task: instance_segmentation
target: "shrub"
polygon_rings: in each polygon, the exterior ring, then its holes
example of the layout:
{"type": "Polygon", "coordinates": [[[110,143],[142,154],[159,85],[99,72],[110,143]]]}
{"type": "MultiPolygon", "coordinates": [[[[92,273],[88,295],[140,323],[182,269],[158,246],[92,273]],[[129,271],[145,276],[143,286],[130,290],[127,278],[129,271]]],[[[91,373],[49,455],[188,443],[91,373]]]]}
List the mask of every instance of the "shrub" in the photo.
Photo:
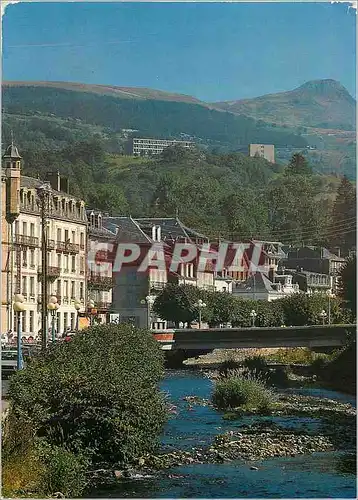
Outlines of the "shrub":
{"type": "Polygon", "coordinates": [[[238,407],[243,407],[248,410],[253,409],[257,409],[260,411],[265,411],[269,409],[274,398],[273,394],[265,385],[261,380],[253,378],[244,378],[237,376],[231,376],[227,378],[218,380],[215,385],[214,391],[212,397],[212,401],[215,406],[220,409],[227,410],[234,409],[238,407]]]}
{"type": "Polygon", "coordinates": [[[255,371],[258,373],[262,373],[262,372],[266,373],[268,369],[266,360],[261,356],[253,356],[245,359],[243,363],[243,366],[247,368],[247,369],[251,371],[255,371]]]}
{"type": "MultiPolygon", "coordinates": [[[[15,374],[10,381],[9,395],[11,402],[11,411],[15,417],[25,420],[33,426],[37,437],[43,437],[52,447],[61,447],[69,452],[86,456],[93,462],[106,462],[112,464],[129,464],[142,454],[153,450],[166,419],[167,413],[164,399],[157,386],[163,374],[163,354],[150,332],[134,328],[130,325],[98,325],[75,336],[72,342],[58,344],[37,357],[27,368],[15,374]]],[[[56,451],[58,460],[70,460],[70,455],[56,451]]]]}
{"type": "Polygon", "coordinates": [[[71,497],[79,497],[85,488],[87,483],[86,474],[86,470],[88,466],[88,462],[84,456],[80,454],[75,454],[61,447],[48,445],[45,441],[40,447],[39,454],[42,461],[46,465],[41,479],[40,486],[41,491],[46,495],[50,495],[55,492],[61,492],[66,498],[71,497]]]}
{"type": "Polygon", "coordinates": [[[234,370],[239,368],[240,366],[240,362],[236,361],[233,359],[228,359],[221,363],[219,369],[219,376],[222,377],[226,377],[231,370],[234,370]]]}

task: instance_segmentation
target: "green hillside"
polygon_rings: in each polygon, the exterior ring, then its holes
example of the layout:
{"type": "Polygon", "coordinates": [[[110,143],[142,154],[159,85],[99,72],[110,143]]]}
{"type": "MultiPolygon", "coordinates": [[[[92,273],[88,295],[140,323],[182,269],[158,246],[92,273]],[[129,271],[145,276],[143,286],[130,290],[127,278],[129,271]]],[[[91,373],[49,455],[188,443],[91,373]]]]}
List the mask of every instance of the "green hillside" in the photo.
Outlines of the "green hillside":
{"type": "MultiPolygon", "coordinates": [[[[33,121],[34,114],[43,121],[53,117],[64,120],[80,120],[82,124],[100,127],[109,139],[113,139],[113,134],[121,134],[125,128],[137,130],[136,135],[143,136],[172,138],[189,137],[199,143],[235,150],[250,143],[268,143],[283,147],[288,146],[300,149],[308,145],[305,139],[289,131],[258,122],[252,118],[209,109],[199,104],[155,99],[132,99],[101,95],[85,90],[80,91],[32,85],[16,86],[9,86],[5,83],[3,87],[4,132],[6,138],[9,131],[9,121],[12,117],[12,126],[14,126],[15,116],[21,115],[22,122],[17,127],[22,140],[27,140],[27,130],[42,132],[41,139],[46,133],[44,122],[33,121]]],[[[55,130],[56,138],[61,142],[62,138],[59,129],[55,130]]],[[[53,139],[54,128],[52,126],[48,138],[53,139]]]]}
{"type": "Polygon", "coordinates": [[[212,104],[216,107],[235,113],[262,119],[268,122],[272,121],[278,124],[285,124],[292,127],[311,127],[355,131],[356,102],[346,89],[338,82],[334,80],[318,80],[307,82],[298,88],[291,91],[266,95],[251,99],[217,103],[212,104]]]}

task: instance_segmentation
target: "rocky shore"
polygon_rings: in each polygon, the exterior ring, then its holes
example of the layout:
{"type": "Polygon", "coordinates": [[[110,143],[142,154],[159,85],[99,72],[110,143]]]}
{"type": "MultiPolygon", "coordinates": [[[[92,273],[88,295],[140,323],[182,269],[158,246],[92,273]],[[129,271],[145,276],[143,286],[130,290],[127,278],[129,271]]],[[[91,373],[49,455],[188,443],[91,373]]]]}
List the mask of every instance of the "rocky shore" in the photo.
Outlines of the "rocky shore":
{"type": "MultiPolygon", "coordinates": [[[[258,468],[255,462],[267,458],[293,456],[318,452],[354,450],[356,441],[355,430],[356,409],[352,405],[329,399],[321,399],[316,397],[278,393],[271,412],[262,420],[248,425],[243,424],[236,430],[217,435],[211,444],[205,447],[194,447],[189,450],[177,450],[170,452],[159,452],[155,454],[149,454],[139,458],[136,466],[131,469],[123,470],[115,470],[102,469],[92,472],[90,476],[91,483],[108,485],[119,480],[134,479],[141,479],[163,474],[168,477],[168,469],[178,466],[190,464],[221,463],[237,460],[246,461],[248,466],[254,470],[258,468]],[[308,431],[303,424],[300,429],[295,425],[296,421],[290,427],[279,425],[270,417],[310,417],[318,420],[318,430],[308,431]]],[[[211,405],[211,401],[193,396],[186,396],[187,410],[191,410],[196,405],[211,405]]],[[[247,415],[261,415],[253,409],[249,412],[238,409],[227,413],[224,417],[231,420],[236,418],[239,422],[241,417],[247,415]]]]}

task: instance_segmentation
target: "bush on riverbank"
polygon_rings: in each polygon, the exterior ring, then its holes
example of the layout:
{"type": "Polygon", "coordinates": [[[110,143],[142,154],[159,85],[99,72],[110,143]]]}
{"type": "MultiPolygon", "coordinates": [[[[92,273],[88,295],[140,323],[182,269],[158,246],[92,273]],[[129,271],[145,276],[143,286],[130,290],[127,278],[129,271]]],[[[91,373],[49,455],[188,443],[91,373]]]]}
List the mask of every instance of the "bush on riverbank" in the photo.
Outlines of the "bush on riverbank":
{"type": "Polygon", "coordinates": [[[255,409],[266,412],[271,408],[272,401],[274,400],[274,395],[259,378],[244,378],[234,374],[232,375],[218,380],[215,385],[212,397],[212,402],[218,409],[227,410],[233,409],[241,407],[247,410],[255,409]]]}
{"type": "MultiPolygon", "coordinates": [[[[56,345],[34,359],[27,368],[15,374],[10,382],[9,395],[11,408],[6,442],[11,443],[17,430],[11,422],[24,421],[33,429],[35,447],[40,442],[40,459],[46,463],[46,453],[51,459],[52,466],[51,477],[58,477],[66,467],[71,470],[68,481],[72,483],[72,490],[78,492],[82,485],[77,476],[81,476],[84,463],[124,466],[133,462],[143,454],[154,450],[167,417],[165,401],[158,389],[158,383],[164,373],[163,355],[150,332],[133,328],[129,325],[99,325],[77,335],[71,342],[56,345]]],[[[12,452],[7,455],[8,460],[13,459],[22,445],[20,438],[20,446],[12,446],[12,452]]],[[[55,485],[48,481],[46,489],[49,493],[55,485]]],[[[29,438],[23,434],[23,439],[29,438]]]]}

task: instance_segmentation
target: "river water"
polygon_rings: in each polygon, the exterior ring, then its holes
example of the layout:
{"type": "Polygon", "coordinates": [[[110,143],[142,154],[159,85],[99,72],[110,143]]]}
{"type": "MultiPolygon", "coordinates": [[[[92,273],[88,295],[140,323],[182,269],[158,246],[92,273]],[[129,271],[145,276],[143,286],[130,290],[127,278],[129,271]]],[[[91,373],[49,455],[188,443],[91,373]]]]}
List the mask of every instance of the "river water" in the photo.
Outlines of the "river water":
{"type": "MultiPolygon", "coordinates": [[[[176,467],[160,476],[123,481],[116,489],[93,492],[92,497],[123,498],[356,498],[356,480],[354,474],[342,471],[345,458],[344,453],[327,452],[301,456],[280,458],[258,461],[254,463],[258,470],[249,469],[252,464],[241,460],[222,464],[196,464],[176,467]]],[[[235,422],[222,420],[222,414],[207,406],[191,405],[182,398],[192,395],[209,399],[212,389],[212,382],[196,371],[168,371],[165,379],[162,384],[162,390],[167,394],[171,403],[176,406],[176,414],[172,415],[166,426],[162,439],[162,446],[167,451],[208,445],[216,435],[238,427],[244,423],[250,423],[268,417],[248,417],[235,422]]],[[[284,425],[314,429],[319,427],[319,419],[296,417],[275,417],[275,422],[284,425]]],[[[348,402],[355,405],[355,398],[331,391],[315,389],[307,389],[296,392],[348,402]]]]}

